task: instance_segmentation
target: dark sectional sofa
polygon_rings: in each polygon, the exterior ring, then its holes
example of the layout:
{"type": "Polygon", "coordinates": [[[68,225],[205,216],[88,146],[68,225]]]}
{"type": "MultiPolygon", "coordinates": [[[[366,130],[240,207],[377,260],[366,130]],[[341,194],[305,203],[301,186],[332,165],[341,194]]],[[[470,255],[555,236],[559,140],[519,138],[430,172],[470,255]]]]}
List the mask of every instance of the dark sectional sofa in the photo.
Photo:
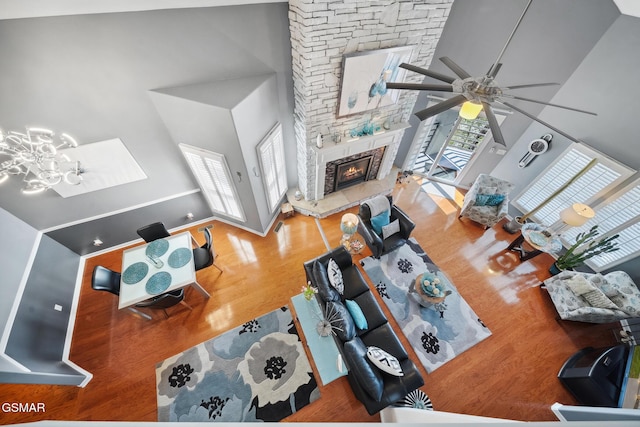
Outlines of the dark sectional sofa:
{"type": "Polygon", "coordinates": [[[356,396],[365,406],[369,414],[373,415],[388,406],[404,398],[407,394],[423,385],[424,381],[419,371],[408,355],[359,270],[352,262],[351,255],[341,246],[303,264],[307,278],[313,286],[318,288],[318,299],[325,313],[331,313],[335,323],[342,331],[336,329],[336,340],[345,365],[349,371],[348,380],[356,396]],[[369,361],[366,353],[368,345],[377,347],[398,358],[404,376],[394,376],[382,371],[369,361]],[[334,259],[342,273],[344,288],[342,295],[331,285],[328,278],[327,267],[330,259],[334,259]],[[345,307],[345,300],[355,301],[364,315],[367,325],[366,329],[357,329],[353,318],[345,307]]]}

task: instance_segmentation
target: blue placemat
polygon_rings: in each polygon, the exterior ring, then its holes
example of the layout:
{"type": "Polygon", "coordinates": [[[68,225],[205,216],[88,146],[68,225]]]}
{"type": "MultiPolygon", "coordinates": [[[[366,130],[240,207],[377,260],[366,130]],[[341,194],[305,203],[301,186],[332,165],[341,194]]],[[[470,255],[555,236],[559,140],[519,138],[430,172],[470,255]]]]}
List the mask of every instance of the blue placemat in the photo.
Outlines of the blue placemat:
{"type": "Polygon", "coordinates": [[[159,257],[165,254],[169,247],[169,242],[164,239],[158,239],[153,241],[148,244],[145,252],[147,256],[154,256],[159,257]]]}
{"type": "Polygon", "coordinates": [[[136,262],[125,269],[122,275],[122,281],[126,284],[134,284],[140,282],[147,274],[149,270],[148,264],[141,262],[136,262]]]}
{"type": "Polygon", "coordinates": [[[323,385],[325,385],[348,373],[346,366],[343,361],[342,372],[338,371],[337,366],[337,360],[339,351],[332,335],[324,337],[318,334],[316,327],[320,319],[319,314],[321,310],[314,297],[311,301],[307,301],[303,294],[298,294],[291,299],[294,306],[297,317],[303,330],[305,340],[310,350],[323,385]]]}
{"type": "Polygon", "coordinates": [[[159,272],[151,276],[147,282],[145,288],[147,293],[154,295],[157,295],[162,293],[170,286],[172,278],[170,274],[166,272],[159,272]]]}
{"type": "Polygon", "coordinates": [[[185,248],[178,248],[172,252],[169,256],[168,261],[169,266],[173,268],[179,268],[187,264],[191,260],[192,254],[192,250],[185,248]]]}

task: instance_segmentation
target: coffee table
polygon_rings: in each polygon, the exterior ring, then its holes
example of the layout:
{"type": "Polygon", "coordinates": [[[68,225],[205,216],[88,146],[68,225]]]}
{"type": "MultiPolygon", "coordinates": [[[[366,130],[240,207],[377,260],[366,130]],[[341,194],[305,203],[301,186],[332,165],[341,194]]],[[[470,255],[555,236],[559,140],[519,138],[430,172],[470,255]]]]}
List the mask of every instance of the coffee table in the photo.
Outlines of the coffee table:
{"type": "Polygon", "coordinates": [[[449,288],[452,286],[447,277],[443,273],[438,270],[436,266],[431,264],[434,268],[427,270],[440,279],[441,283],[446,290],[443,296],[437,297],[426,294],[422,288],[421,281],[424,273],[419,274],[409,287],[409,294],[412,295],[414,300],[424,308],[429,308],[433,307],[435,310],[440,312],[442,317],[446,309],[445,298],[453,292],[449,288]]]}

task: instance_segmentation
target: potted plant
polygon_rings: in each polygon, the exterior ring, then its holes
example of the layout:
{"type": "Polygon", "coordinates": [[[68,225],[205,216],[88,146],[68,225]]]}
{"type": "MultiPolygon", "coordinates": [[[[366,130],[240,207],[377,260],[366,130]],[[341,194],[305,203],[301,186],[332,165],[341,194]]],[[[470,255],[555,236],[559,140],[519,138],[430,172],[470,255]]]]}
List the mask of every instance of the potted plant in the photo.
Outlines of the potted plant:
{"type": "Polygon", "coordinates": [[[550,271],[554,275],[563,270],[572,269],[581,265],[588,259],[601,254],[615,251],[619,249],[615,241],[619,236],[618,234],[602,239],[597,238],[599,233],[597,224],[589,230],[581,233],[576,236],[576,242],[563,254],[559,256],[555,263],[551,266],[550,271]]]}

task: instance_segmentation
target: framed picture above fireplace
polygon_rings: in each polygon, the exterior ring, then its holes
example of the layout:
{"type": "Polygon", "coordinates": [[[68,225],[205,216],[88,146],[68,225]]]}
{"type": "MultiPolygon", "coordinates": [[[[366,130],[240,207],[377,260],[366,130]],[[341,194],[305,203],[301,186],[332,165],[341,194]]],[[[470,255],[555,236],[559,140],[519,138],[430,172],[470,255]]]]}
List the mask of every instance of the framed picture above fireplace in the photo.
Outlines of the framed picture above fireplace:
{"type": "Polygon", "coordinates": [[[412,46],[401,47],[354,53],[345,55],[343,61],[342,79],[338,109],[338,117],[346,116],[395,104],[400,96],[400,91],[386,88],[386,82],[403,82],[407,71],[398,67],[402,62],[411,62],[412,46]]]}

